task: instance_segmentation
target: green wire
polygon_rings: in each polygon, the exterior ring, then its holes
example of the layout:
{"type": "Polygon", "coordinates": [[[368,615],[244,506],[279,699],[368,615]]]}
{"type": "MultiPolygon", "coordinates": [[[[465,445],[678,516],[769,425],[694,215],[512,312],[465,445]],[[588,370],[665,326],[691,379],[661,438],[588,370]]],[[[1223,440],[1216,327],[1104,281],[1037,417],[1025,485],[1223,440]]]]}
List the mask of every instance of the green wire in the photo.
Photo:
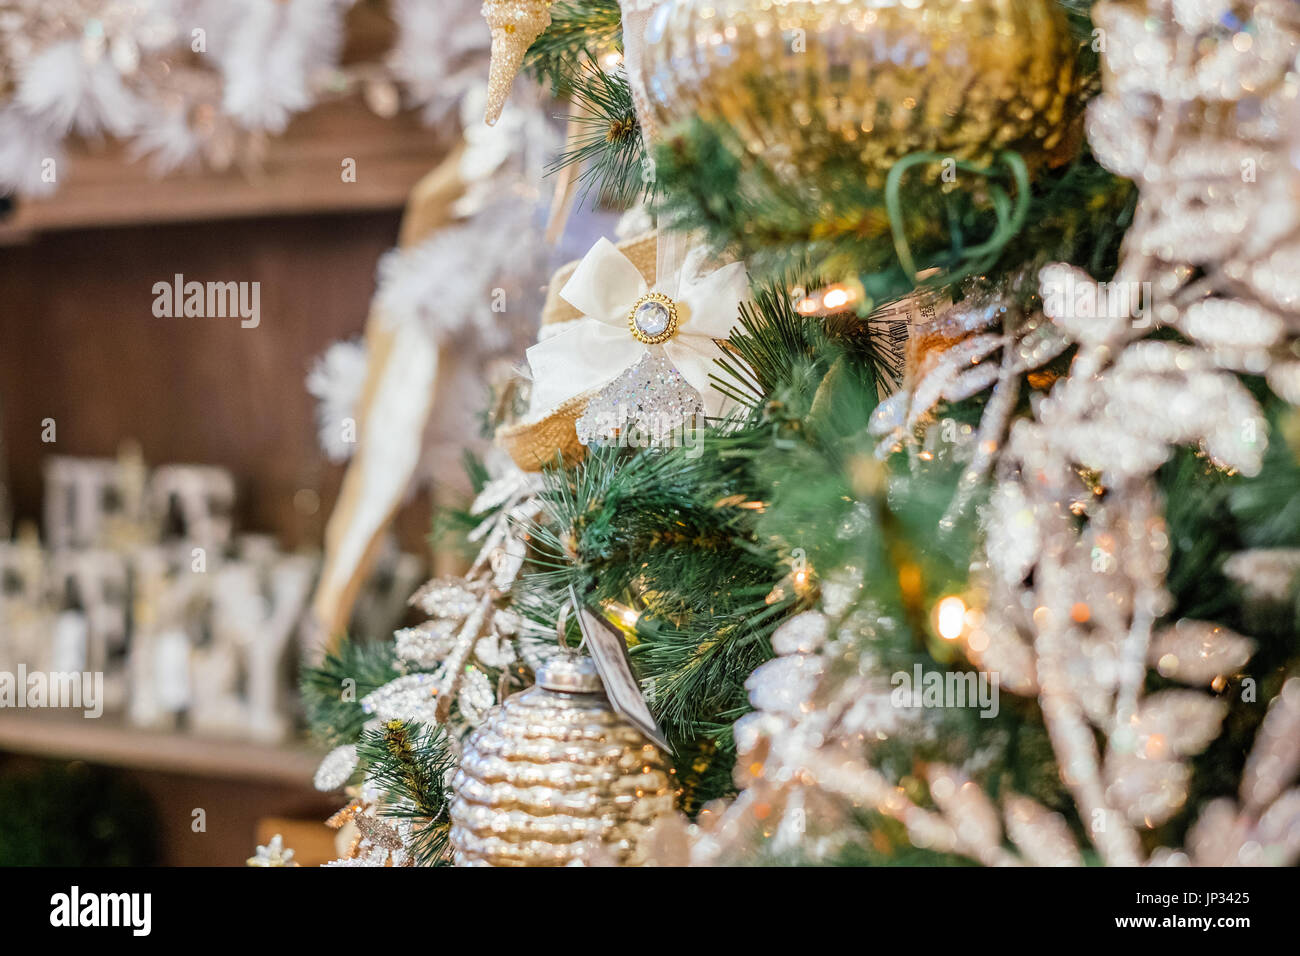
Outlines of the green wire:
{"type": "MultiPolygon", "coordinates": [[[[992,235],[984,242],[961,251],[959,261],[986,261],[991,264],[1023,226],[1028,213],[1030,198],[1029,172],[1023,158],[1016,152],[1007,150],[999,154],[999,160],[1009,168],[1015,181],[1016,191],[1014,207],[1009,210],[1010,200],[1002,187],[991,186],[997,225],[992,235]]],[[[911,153],[894,164],[887,177],[884,197],[896,254],[907,275],[914,280],[917,270],[904,230],[900,194],[903,175],[914,166],[947,160],[951,157],[927,152],[911,153]]],[[[978,167],[966,162],[957,162],[957,168],[983,176],[992,176],[995,169],[978,167]]]]}

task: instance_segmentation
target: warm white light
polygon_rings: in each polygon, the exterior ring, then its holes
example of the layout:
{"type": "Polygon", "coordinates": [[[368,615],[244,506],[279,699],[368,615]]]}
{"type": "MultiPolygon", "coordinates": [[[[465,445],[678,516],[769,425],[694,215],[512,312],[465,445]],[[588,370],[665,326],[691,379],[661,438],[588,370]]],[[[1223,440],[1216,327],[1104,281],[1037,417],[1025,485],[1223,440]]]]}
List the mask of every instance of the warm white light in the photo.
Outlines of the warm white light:
{"type": "Polygon", "coordinates": [[[848,303],[850,299],[850,294],[847,289],[840,287],[834,287],[827,290],[823,299],[824,306],[829,309],[836,309],[842,307],[848,303]]]}
{"type": "Polygon", "coordinates": [[[619,602],[607,601],[601,604],[607,615],[626,628],[634,629],[639,619],[639,612],[633,608],[619,602]]]}
{"type": "Polygon", "coordinates": [[[939,603],[936,610],[936,625],[940,636],[946,640],[956,640],[961,634],[964,628],[967,608],[961,598],[956,596],[950,596],[942,599],[939,603]]]}
{"type": "Polygon", "coordinates": [[[796,592],[802,593],[808,589],[811,577],[811,572],[806,568],[799,568],[793,572],[793,581],[796,592]]]}

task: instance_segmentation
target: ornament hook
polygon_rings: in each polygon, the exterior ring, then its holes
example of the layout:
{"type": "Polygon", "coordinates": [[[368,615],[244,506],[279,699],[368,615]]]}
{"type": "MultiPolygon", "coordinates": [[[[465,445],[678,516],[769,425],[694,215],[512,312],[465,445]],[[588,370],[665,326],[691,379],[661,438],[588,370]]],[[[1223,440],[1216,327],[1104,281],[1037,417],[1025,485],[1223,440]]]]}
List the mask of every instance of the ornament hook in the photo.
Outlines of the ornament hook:
{"type": "Polygon", "coordinates": [[[562,604],[556,624],[558,645],[563,651],[574,653],[581,651],[586,642],[585,633],[576,648],[570,648],[567,641],[567,628],[570,609],[576,610],[573,602],[570,598],[562,604]]]}

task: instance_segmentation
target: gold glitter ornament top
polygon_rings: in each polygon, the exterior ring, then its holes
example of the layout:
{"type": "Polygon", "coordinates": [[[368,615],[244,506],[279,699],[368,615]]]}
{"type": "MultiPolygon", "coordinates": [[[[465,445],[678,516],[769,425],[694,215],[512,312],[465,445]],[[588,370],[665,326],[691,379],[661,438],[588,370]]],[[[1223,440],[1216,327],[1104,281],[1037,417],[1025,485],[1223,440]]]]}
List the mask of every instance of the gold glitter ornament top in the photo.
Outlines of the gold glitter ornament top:
{"type": "Polygon", "coordinates": [[[1067,135],[1079,112],[1074,41],[1056,0],[692,0],[667,0],[647,26],[643,76],[655,119],[665,128],[693,116],[730,125],[750,154],[789,176],[824,164],[828,150],[853,155],[866,167],[868,181],[878,185],[894,162],[912,152],[925,151],[988,165],[1003,148],[1021,152],[1031,170],[1074,141],[1067,135]]]}
{"type": "Polygon", "coordinates": [[[499,118],[528,49],[532,44],[551,23],[550,0],[483,0],[482,14],[491,31],[492,41],[491,45],[487,101],[485,119],[488,125],[494,125],[499,118]]]}

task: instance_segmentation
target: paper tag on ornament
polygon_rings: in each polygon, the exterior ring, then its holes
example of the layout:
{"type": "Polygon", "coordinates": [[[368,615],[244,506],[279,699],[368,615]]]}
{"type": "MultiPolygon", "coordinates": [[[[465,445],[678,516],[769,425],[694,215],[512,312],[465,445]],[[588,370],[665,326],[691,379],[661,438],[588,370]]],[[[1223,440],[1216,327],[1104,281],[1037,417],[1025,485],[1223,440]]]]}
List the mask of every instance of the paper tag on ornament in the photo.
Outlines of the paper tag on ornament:
{"type": "Polygon", "coordinates": [[[645,735],[648,739],[667,753],[670,749],[669,743],[653,717],[632,671],[625,638],[622,633],[602,616],[592,611],[579,601],[575,590],[570,584],[570,594],[585,644],[593,659],[609,700],[614,709],[645,735]]]}
{"type": "Polygon", "coordinates": [[[901,387],[908,371],[909,346],[917,331],[935,321],[951,304],[948,300],[921,293],[915,293],[905,298],[883,306],[870,314],[867,320],[870,338],[881,357],[885,375],[878,387],[879,396],[882,400],[901,387]]]}

